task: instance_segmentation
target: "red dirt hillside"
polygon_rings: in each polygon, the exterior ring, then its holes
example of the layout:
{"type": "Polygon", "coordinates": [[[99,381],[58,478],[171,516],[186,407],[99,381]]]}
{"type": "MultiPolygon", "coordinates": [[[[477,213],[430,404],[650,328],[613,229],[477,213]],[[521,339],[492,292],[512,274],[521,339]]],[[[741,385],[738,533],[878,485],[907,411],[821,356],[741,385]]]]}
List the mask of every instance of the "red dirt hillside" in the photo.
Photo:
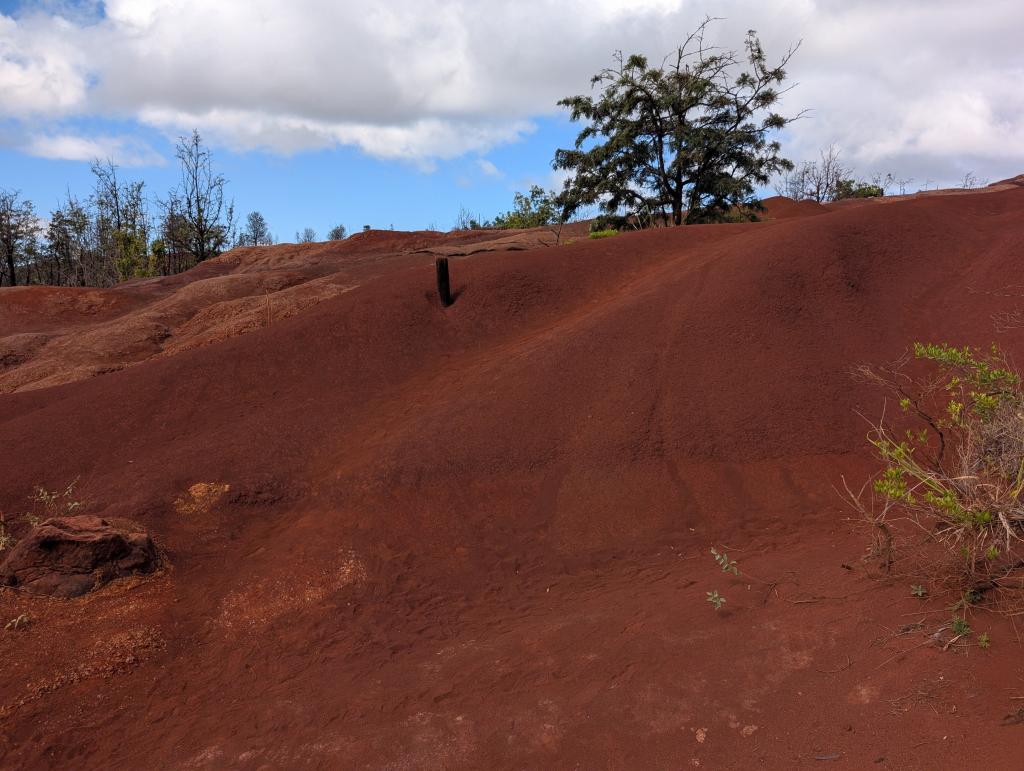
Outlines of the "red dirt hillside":
{"type": "Polygon", "coordinates": [[[0,765],[4,768],[823,768],[1010,768],[1019,763],[1020,725],[1002,725],[1024,695],[1019,643],[1009,620],[983,614],[972,620],[994,640],[991,649],[940,650],[915,623],[942,617],[950,598],[915,599],[905,583],[871,580],[860,561],[867,539],[833,488],[871,473],[863,419],[882,410],[882,396],[849,378],[851,364],[894,359],[915,339],[1002,346],[1021,361],[1021,331],[1004,322],[1024,305],[1017,276],[1024,243],[1024,189],[1011,185],[982,195],[930,196],[878,206],[837,207],[750,224],[684,227],[543,248],[550,234],[365,234],[339,244],[235,251],[180,276],[97,291],[24,289],[0,291],[0,343],[7,346],[0,375],[1,510],[15,523],[37,487],[63,490],[75,479],[81,513],[143,526],[159,547],[166,566],[154,576],[121,579],[76,600],[37,598],[10,588],[0,591],[0,624],[24,616],[31,621],[0,632],[0,765]],[[450,254],[456,303],[443,310],[433,296],[433,256],[450,254]],[[743,577],[722,574],[708,552],[713,545],[739,561],[743,577]],[[717,614],[705,600],[712,589],[728,599],[717,614]]]}

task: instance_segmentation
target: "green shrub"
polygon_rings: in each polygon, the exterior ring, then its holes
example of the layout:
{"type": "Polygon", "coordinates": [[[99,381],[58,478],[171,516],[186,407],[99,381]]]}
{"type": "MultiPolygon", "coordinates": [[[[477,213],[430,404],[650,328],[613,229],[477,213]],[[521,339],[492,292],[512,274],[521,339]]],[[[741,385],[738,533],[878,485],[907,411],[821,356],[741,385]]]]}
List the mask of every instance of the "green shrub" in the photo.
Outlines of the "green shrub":
{"type": "Polygon", "coordinates": [[[616,236],[619,234],[619,231],[611,229],[606,229],[592,232],[589,234],[589,238],[594,239],[606,238],[616,236]]]}
{"type": "MultiPolygon", "coordinates": [[[[876,528],[875,554],[885,557],[885,566],[890,569],[895,558],[893,533],[896,521],[907,520],[922,535],[921,544],[941,544],[959,589],[977,597],[990,590],[1021,586],[1019,573],[1024,565],[1021,536],[1024,525],[1024,396],[1019,377],[995,345],[989,351],[938,344],[914,343],[913,354],[885,367],[860,367],[855,371],[864,379],[882,386],[895,397],[899,409],[874,424],[868,438],[883,466],[879,474],[860,494],[851,494],[854,504],[876,528]]],[[[934,562],[927,570],[940,570],[934,562]]]]}
{"type": "Polygon", "coordinates": [[[610,230],[623,230],[630,227],[630,223],[627,217],[619,215],[602,214],[592,220],[589,229],[591,233],[610,230]]]}
{"type": "Polygon", "coordinates": [[[880,185],[861,182],[858,182],[852,179],[839,180],[836,187],[833,200],[840,200],[854,198],[884,197],[885,193],[884,189],[880,185]]]}
{"type": "Polygon", "coordinates": [[[527,229],[550,225],[559,222],[559,211],[556,194],[544,190],[541,186],[532,185],[528,194],[515,192],[513,210],[497,215],[492,223],[483,223],[481,227],[492,227],[500,229],[527,229]]]}

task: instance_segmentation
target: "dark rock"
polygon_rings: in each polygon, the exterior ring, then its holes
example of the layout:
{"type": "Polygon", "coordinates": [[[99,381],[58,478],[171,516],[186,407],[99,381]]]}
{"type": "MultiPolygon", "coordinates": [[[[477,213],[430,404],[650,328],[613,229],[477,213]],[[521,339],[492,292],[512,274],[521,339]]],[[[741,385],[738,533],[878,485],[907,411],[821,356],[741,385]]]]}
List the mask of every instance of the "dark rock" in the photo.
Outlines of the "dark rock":
{"type": "Polygon", "coordinates": [[[98,517],[84,515],[47,520],[36,527],[13,547],[0,566],[0,584],[21,588],[32,593],[68,598],[82,595],[116,578],[139,573],[150,573],[158,566],[159,560],[155,545],[147,533],[115,526],[98,517]]]}

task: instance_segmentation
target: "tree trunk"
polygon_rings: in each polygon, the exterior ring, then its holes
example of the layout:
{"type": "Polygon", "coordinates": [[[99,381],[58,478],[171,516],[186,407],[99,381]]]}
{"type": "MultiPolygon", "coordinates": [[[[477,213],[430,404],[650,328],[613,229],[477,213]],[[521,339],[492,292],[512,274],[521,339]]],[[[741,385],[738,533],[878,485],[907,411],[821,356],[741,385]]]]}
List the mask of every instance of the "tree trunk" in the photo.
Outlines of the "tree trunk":
{"type": "Polygon", "coordinates": [[[677,171],[674,181],[674,186],[671,190],[672,198],[672,219],[675,226],[680,226],[683,222],[683,184],[681,171],[677,171]]]}

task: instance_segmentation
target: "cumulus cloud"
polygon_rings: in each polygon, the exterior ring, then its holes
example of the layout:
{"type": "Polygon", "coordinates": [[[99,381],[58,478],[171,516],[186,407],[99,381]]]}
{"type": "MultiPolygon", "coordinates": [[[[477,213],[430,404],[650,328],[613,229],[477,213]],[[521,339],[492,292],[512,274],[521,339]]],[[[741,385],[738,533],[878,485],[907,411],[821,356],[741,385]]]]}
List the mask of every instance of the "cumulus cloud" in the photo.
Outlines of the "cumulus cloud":
{"type": "Polygon", "coordinates": [[[143,166],[162,165],[166,162],[165,158],[143,142],[128,136],[105,136],[88,137],[65,133],[49,135],[38,135],[30,137],[21,146],[24,151],[31,155],[49,159],[87,161],[98,159],[109,159],[120,166],[143,166]]]}
{"type": "Polygon", "coordinates": [[[805,42],[789,69],[798,86],[785,97],[788,112],[810,109],[810,115],[789,128],[785,138],[792,157],[812,157],[820,147],[837,142],[849,162],[873,169],[939,175],[966,167],[983,173],[1014,172],[1024,165],[1024,71],[1018,53],[1024,10],[1018,0],[987,0],[983,12],[958,0],[861,0],[779,0],[770,4],[748,0],[526,0],[513,5],[495,0],[391,0],[375,4],[314,0],[107,0],[100,15],[72,14],[58,3],[15,18],[0,15],[0,117],[36,123],[85,115],[131,119],[175,133],[195,126],[218,141],[240,149],[258,148],[285,154],[346,143],[376,157],[406,159],[425,164],[517,140],[542,116],[556,114],[558,98],[587,90],[590,77],[618,49],[661,58],[707,14],[725,18],[712,30],[717,42],[735,48],[748,28],[758,29],[770,57],[779,55],[799,38],[805,42]]]}
{"type": "Polygon", "coordinates": [[[88,85],[83,51],[64,42],[77,31],[71,22],[59,17],[36,16],[20,21],[0,14],[0,116],[20,118],[39,115],[58,115],[82,108],[85,104],[88,85]]]}

